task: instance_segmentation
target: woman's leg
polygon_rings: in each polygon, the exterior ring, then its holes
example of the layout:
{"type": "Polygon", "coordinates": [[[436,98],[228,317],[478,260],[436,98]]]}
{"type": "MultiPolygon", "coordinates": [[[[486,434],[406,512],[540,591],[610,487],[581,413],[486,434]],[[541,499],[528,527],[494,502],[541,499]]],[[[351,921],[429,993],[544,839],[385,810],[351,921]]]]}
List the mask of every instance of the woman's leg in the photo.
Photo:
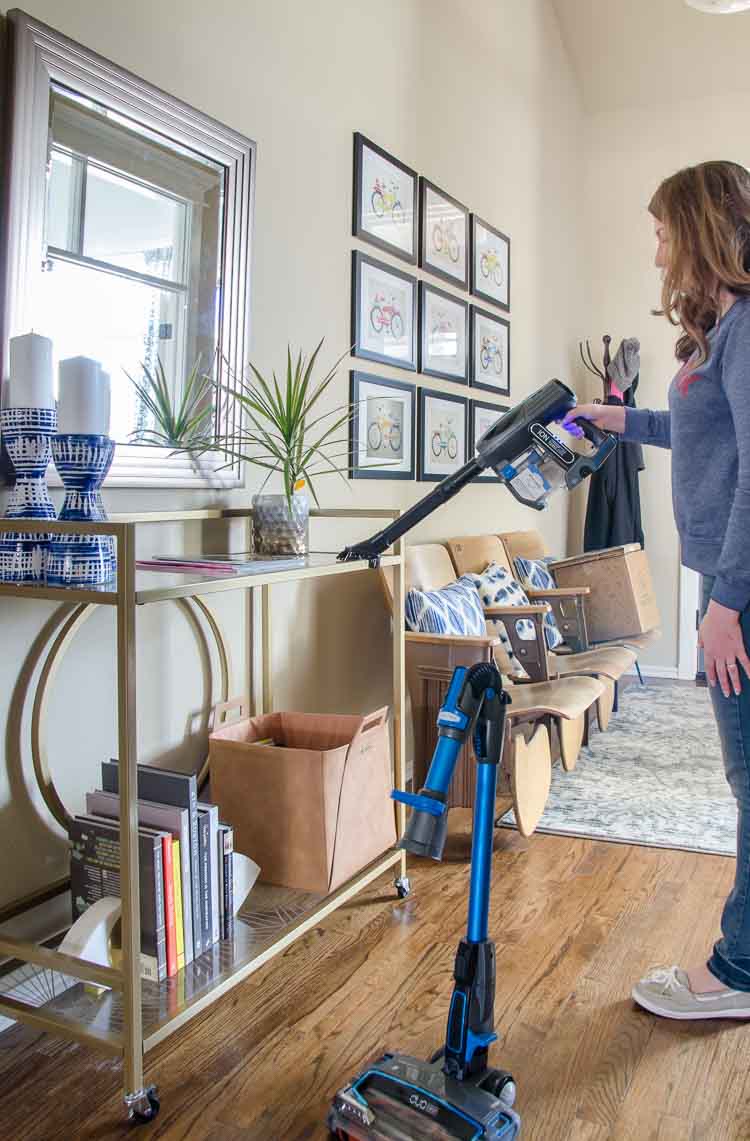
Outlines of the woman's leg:
{"type": "MultiPolygon", "coordinates": [[[[750,991],[750,681],[741,669],[741,693],[725,697],[718,686],[711,687],[711,697],[720,737],[726,776],[737,803],[737,854],[734,886],[725,904],[721,922],[722,938],[716,943],[707,965],[710,972],[725,986],[738,990],[750,991]]],[[[740,616],[745,645],[750,647],[750,608],[740,616]]],[[[703,614],[707,607],[714,579],[706,577],[703,583],[703,614]]]]}

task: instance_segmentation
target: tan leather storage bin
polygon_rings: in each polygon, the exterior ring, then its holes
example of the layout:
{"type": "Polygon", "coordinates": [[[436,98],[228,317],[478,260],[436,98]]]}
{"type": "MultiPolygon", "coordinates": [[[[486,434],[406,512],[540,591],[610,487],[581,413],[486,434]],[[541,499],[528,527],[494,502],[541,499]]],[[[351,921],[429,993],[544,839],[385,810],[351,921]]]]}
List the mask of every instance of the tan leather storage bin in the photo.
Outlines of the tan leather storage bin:
{"type": "Polygon", "coordinates": [[[219,807],[221,820],[233,826],[235,848],[260,864],[260,879],[266,882],[321,893],[335,889],[396,842],[394,807],[389,795],[392,785],[387,708],[365,717],[280,712],[249,718],[245,699],[217,706],[209,747],[212,799],[219,807]],[[253,742],[270,737],[276,745],[258,745],[253,742]]]}
{"type": "Polygon", "coordinates": [[[660,620],[646,552],[637,543],[583,554],[552,563],[550,568],[558,587],[587,586],[591,592],[585,602],[588,631],[591,641],[595,642],[645,633],[659,626],[660,620]]]}

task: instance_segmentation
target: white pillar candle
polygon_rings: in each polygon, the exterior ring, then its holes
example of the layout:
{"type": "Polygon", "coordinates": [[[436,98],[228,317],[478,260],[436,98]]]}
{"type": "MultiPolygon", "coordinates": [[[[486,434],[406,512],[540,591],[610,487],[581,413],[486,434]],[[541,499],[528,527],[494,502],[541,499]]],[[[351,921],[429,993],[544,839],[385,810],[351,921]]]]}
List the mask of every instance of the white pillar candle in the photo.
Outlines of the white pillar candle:
{"type": "Polygon", "coordinates": [[[33,333],[10,338],[10,372],[9,405],[13,407],[55,408],[52,362],[52,342],[49,338],[33,333]]]}
{"type": "Polygon", "coordinates": [[[62,434],[75,433],[79,434],[108,435],[110,422],[110,379],[96,360],[79,356],[60,361],[59,369],[58,432],[62,434]]]}

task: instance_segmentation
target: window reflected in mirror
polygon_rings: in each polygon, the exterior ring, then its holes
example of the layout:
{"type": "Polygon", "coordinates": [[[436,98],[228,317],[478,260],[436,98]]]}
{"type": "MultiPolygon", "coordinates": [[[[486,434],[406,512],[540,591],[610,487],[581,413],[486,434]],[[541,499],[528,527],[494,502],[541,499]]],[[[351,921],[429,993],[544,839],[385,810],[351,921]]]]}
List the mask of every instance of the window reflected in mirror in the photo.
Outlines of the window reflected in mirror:
{"type": "Polygon", "coordinates": [[[96,358],[112,378],[111,435],[121,443],[146,443],[156,424],[129,377],[142,381],[144,366],[153,374],[160,363],[175,402],[198,356],[205,371],[213,374],[220,337],[225,166],[175,144],[110,109],[53,85],[50,96],[50,136],[45,227],[46,255],[37,323],[52,338],[57,359],[80,355],[96,358]]]}

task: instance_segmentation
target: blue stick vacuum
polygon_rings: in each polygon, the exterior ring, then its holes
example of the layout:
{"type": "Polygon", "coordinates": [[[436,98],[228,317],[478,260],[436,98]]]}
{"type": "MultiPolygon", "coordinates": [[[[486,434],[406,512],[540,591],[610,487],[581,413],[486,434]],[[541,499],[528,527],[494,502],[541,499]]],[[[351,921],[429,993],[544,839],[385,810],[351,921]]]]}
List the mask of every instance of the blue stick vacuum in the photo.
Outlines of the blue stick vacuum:
{"type": "MultiPolygon", "coordinates": [[[[489,1046],[498,1038],[494,1028],[495,946],[487,934],[497,775],[504,736],[505,708],[510,699],[503,689],[501,676],[493,662],[456,668],[438,718],[438,740],[424,787],[417,794],[394,790],[391,797],[413,809],[399,846],[414,854],[441,861],[447,834],[447,794],[461,748],[471,735],[477,762],[467,933],[455,954],[454,981],[444,1046],[428,1061],[397,1053],[384,1055],[336,1093],[326,1121],[332,1137],[342,1141],[510,1141],[519,1135],[520,1119],[513,1109],[516,1087],[510,1072],[489,1066],[489,1046]]],[[[576,453],[549,428],[577,404],[574,392],[558,380],[552,380],[494,423],[477,444],[477,455],[375,536],[341,551],[341,560],[365,559],[374,567],[390,545],[479,475],[490,468],[520,502],[542,511],[556,490],[574,487],[605,463],[616,447],[616,439],[584,420],[577,420],[591,447],[586,454],[576,453]]]]}
{"type": "Polygon", "coordinates": [[[505,707],[509,700],[495,664],[479,663],[470,668],[457,667],[438,717],[438,739],[424,787],[416,794],[393,790],[392,797],[413,809],[400,846],[415,854],[441,860],[447,835],[447,794],[459,754],[468,736],[472,737],[477,763],[467,934],[459,944],[454,963],[454,987],[449,1009],[445,1044],[428,1062],[401,1054],[386,1054],[336,1094],[327,1121],[332,1135],[340,1141],[451,1141],[509,1141],[518,1135],[520,1120],[514,1112],[515,1084],[509,1072],[488,1066],[489,1045],[498,1038],[494,1028],[495,945],[488,935],[488,921],[497,775],[504,735],[505,707]]]}

